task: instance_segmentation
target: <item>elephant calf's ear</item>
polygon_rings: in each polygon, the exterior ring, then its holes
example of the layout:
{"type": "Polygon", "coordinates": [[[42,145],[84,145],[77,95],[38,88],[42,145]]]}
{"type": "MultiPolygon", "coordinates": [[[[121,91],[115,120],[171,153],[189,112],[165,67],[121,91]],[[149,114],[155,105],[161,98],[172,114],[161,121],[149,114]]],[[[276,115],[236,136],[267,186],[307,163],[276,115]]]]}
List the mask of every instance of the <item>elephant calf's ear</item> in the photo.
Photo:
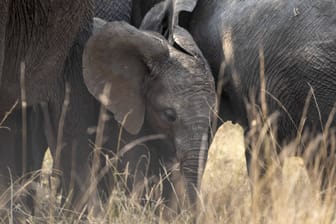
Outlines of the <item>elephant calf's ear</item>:
{"type": "Polygon", "coordinates": [[[152,61],[157,57],[167,51],[160,42],[143,33],[126,23],[122,22],[112,22],[106,24],[102,29],[91,37],[87,43],[83,55],[83,69],[84,80],[89,91],[98,100],[105,105],[107,109],[113,113],[115,118],[119,123],[123,124],[125,129],[132,134],[137,134],[141,128],[144,120],[145,109],[145,105],[143,93],[143,83],[145,75],[149,73],[148,67],[145,61],[152,61]]]}

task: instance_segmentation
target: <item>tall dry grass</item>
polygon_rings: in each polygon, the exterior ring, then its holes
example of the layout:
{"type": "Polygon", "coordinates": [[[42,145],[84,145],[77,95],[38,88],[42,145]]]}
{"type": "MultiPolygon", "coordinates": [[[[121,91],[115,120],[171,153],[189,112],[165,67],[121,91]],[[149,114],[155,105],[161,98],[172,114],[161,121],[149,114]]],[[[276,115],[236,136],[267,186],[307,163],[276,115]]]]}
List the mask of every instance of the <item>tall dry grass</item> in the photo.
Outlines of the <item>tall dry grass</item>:
{"type": "Polygon", "coordinates": [[[68,210],[66,205],[61,203],[60,195],[53,195],[53,189],[58,183],[52,172],[52,158],[48,150],[42,169],[23,183],[18,181],[14,182],[6,194],[2,195],[1,199],[7,198],[11,201],[10,206],[2,206],[0,222],[5,223],[192,223],[196,220],[200,223],[296,223],[336,223],[336,202],[335,185],[331,182],[325,191],[321,191],[320,186],[325,177],[321,173],[321,164],[325,164],[325,153],[317,154],[323,145],[324,138],[316,137],[308,140],[305,149],[315,154],[310,155],[303,154],[301,158],[295,154],[297,150],[297,142],[291,142],[283,148],[283,153],[276,154],[277,144],[272,143],[272,135],[264,134],[263,129],[251,130],[254,134],[251,141],[258,138],[258,144],[251,142],[249,144],[254,152],[260,152],[252,155],[250,171],[248,176],[245,158],[245,146],[243,129],[239,125],[228,122],[219,128],[211,145],[199,195],[199,201],[197,212],[183,211],[168,220],[163,215],[164,205],[160,202],[140,204],[139,198],[126,196],[122,187],[115,187],[107,201],[97,199],[94,212],[75,213],[75,211],[68,210]],[[33,207],[29,207],[21,197],[29,193],[31,188],[35,189],[37,193],[33,207]],[[315,163],[311,166],[307,166],[307,162],[313,155],[315,163]],[[264,159],[260,161],[256,158],[262,155],[264,159]],[[255,137],[259,134],[263,139],[255,137]],[[266,172],[263,166],[267,165],[266,172]],[[37,176],[42,177],[38,181],[37,176]]]}

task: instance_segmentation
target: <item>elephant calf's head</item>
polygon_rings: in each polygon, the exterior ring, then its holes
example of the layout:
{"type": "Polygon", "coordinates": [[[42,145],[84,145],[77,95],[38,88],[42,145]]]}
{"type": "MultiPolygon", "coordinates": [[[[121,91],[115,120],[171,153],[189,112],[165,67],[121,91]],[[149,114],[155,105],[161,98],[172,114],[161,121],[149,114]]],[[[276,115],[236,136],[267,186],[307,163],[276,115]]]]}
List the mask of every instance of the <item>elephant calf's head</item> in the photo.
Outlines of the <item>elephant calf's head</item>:
{"type": "MultiPolygon", "coordinates": [[[[186,44],[186,49],[172,47],[160,34],[139,30],[123,22],[104,23],[100,21],[101,28],[95,30],[95,33],[88,42],[83,56],[84,78],[89,91],[113,113],[117,121],[123,124],[125,129],[132,134],[137,134],[143,127],[150,128],[153,133],[164,134],[166,138],[164,144],[160,144],[160,152],[174,155],[186,184],[186,188],[191,201],[196,200],[196,188],[198,180],[200,158],[205,160],[206,152],[200,153],[202,147],[207,149],[207,140],[212,110],[215,103],[215,91],[214,82],[208,66],[189,34],[183,30],[178,31],[179,38],[186,44]]],[[[169,158],[162,158],[163,163],[169,158]]]]}

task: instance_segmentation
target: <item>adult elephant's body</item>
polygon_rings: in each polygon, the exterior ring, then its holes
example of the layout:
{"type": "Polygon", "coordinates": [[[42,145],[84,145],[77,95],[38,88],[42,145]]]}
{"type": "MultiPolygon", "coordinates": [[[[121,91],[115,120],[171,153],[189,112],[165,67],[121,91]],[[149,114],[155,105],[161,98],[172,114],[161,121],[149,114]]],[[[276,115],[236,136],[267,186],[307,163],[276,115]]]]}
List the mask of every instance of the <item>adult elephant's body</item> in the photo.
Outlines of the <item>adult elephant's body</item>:
{"type": "MultiPolygon", "coordinates": [[[[0,118],[5,121],[1,125],[1,143],[0,148],[1,154],[12,155],[10,160],[2,159],[1,164],[2,177],[9,176],[9,169],[14,177],[21,172],[13,172],[17,166],[24,163],[31,168],[34,162],[40,164],[44,150],[49,146],[55,156],[57,141],[62,148],[66,159],[72,152],[71,148],[75,142],[86,146],[83,154],[78,154],[81,160],[88,155],[88,149],[86,128],[95,123],[95,119],[90,114],[94,109],[93,104],[87,102],[93,100],[87,91],[81,76],[81,64],[75,64],[80,61],[80,55],[75,56],[69,50],[73,44],[77,35],[81,32],[83,45],[90,34],[90,27],[94,13],[94,0],[76,1],[38,1],[2,1],[1,16],[2,29],[0,35],[2,53],[0,60],[4,62],[0,68],[1,77],[0,96],[0,118]],[[59,123],[65,98],[66,82],[71,90],[69,97],[71,106],[67,107],[66,115],[64,121],[64,127],[59,131],[59,123]],[[21,115],[20,111],[22,95],[24,93],[27,107],[27,130],[22,130],[21,115]],[[27,155],[25,159],[19,154],[12,154],[21,150],[26,147],[30,154],[32,149],[35,156],[27,155]],[[41,103],[44,105],[43,113],[35,113],[41,103]],[[22,142],[22,135],[27,131],[27,142],[22,142]],[[5,113],[13,109],[12,114],[6,119],[5,113]],[[29,122],[30,118],[37,122],[29,122]],[[63,137],[59,138],[61,131],[63,137]],[[33,130],[38,130],[34,135],[33,130]]],[[[62,159],[63,164],[62,171],[69,170],[70,164],[62,159]]],[[[2,185],[10,182],[2,180],[2,185]]],[[[20,170],[27,170],[27,166],[20,170]]],[[[84,165],[82,169],[86,169],[84,165]]]]}
{"type": "Polygon", "coordinates": [[[83,81],[82,72],[82,53],[86,42],[91,34],[93,17],[95,13],[111,17],[110,20],[130,20],[132,1],[126,1],[122,4],[116,4],[120,1],[100,1],[90,0],[69,2],[60,0],[54,1],[1,1],[0,6],[0,85],[0,147],[1,159],[0,166],[2,190],[8,187],[10,174],[14,176],[22,175],[21,171],[27,171],[40,168],[43,152],[49,146],[55,158],[57,148],[60,153],[60,164],[56,165],[62,172],[64,186],[67,190],[71,176],[75,182],[75,193],[86,189],[80,187],[88,177],[89,159],[91,151],[90,140],[94,141],[94,137],[88,133],[88,129],[97,125],[99,106],[96,100],[90,95],[83,81]],[[21,92],[25,92],[27,107],[27,130],[23,130],[22,122],[21,99],[21,92]],[[22,134],[27,132],[27,141],[22,143],[22,134]],[[27,158],[22,158],[22,148],[27,150],[27,158]],[[103,11],[97,10],[100,7],[111,14],[106,15],[103,11]],[[13,110],[5,120],[6,112],[13,110]],[[95,11],[95,3],[99,3],[99,7],[95,11]],[[24,80],[24,87],[21,86],[22,76],[24,80]],[[25,70],[20,69],[23,61],[25,70]],[[26,167],[20,167],[26,163],[26,167]],[[23,77],[20,72],[24,72],[23,77]]]}
{"type": "Polygon", "coordinates": [[[85,1],[73,1],[70,3],[66,1],[46,1],[41,4],[35,1],[31,3],[27,1],[8,1],[4,8],[7,9],[7,15],[1,15],[1,19],[7,25],[0,39],[4,39],[4,53],[2,58],[3,62],[1,69],[1,106],[0,113],[2,118],[4,112],[9,110],[14,103],[21,95],[20,80],[20,63],[25,62],[25,88],[28,105],[35,104],[42,101],[47,101],[57,97],[62,90],[59,86],[59,80],[62,75],[64,62],[70,48],[79,30],[84,24],[88,24],[93,16],[93,0],[87,0],[85,1]],[[70,15],[69,11],[73,11],[70,15]],[[62,29],[62,34],[59,33],[62,29]]]}
{"type": "Polygon", "coordinates": [[[226,1],[219,0],[211,1],[199,0],[195,9],[191,15],[188,28],[207,59],[214,74],[218,74],[222,63],[226,64],[225,69],[222,103],[227,107],[222,111],[229,110],[231,117],[247,126],[249,113],[245,106],[245,100],[252,96],[260,106],[260,58],[266,63],[264,68],[266,88],[266,100],[269,113],[280,112],[278,119],[278,134],[280,140],[287,139],[297,134],[297,128],[302,115],[306,100],[312,90],[314,95],[310,102],[305,125],[311,129],[320,130],[324,127],[336,101],[336,39],[335,35],[336,25],[336,6],[334,1],[316,1],[304,0],[291,1],[287,0],[275,1],[264,0],[260,1],[253,0],[249,1],[226,1]],[[264,55],[262,59],[261,50],[264,55]]]}

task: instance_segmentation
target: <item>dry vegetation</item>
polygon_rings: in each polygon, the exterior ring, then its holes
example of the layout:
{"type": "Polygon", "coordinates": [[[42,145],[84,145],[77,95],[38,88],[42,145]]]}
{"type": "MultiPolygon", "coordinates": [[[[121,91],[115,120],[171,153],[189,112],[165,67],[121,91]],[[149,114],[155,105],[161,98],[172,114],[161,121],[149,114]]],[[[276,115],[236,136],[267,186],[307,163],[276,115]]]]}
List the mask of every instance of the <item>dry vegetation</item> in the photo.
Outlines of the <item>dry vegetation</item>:
{"type": "MultiPolygon", "coordinates": [[[[320,192],[320,186],[323,179],[317,166],[318,162],[324,162],[325,158],[321,155],[317,155],[314,165],[307,167],[305,163],[306,159],[311,157],[307,155],[300,157],[294,155],[298,148],[293,142],[284,148],[280,155],[276,154],[270,135],[265,135],[259,144],[250,143],[253,151],[260,152],[252,155],[250,179],[248,177],[245,163],[243,137],[243,131],[240,126],[227,123],[220,128],[211,147],[209,157],[209,162],[205,171],[202,184],[202,193],[201,197],[203,201],[201,209],[203,215],[201,223],[296,223],[336,223],[335,211],[336,195],[331,182],[328,191],[320,192]],[[262,164],[255,158],[261,155],[265,158],[262,164]],[[261,167],[267,166],[267,172],[261,167]],[[254,148],[258,144],[260,148],[254,148]]],[[[314,151],[312,148],[323,151],[316,137],[310,141],[306,149],[314,151]]],[[[256,140],[254,135],[252,139],[256,140]]]]}
{"type": "MultiPolygon", "coordinates": [[[[287,146],[283,148],[283,152],[279,155],[274,153],[276,145],[272,139],[272,135],[263,132],[263,128],[258,127],[258,130],[251,130],[252,135],[244,142],[243,129],[239,126],[227,121],[217,132],[209,152],[209,158],[204,174],[199,196],[200,200],[196,217],[187,211],[175,216],[169,223],[191,223],[196,220],[200,223],[296,223],[336,223],[335,213],[336,197],[334,189],[330,185],[327,191],[321,192],[319,187],[322,179],[318,168],[314,165],[306,169],[305,161],[312,156],[305,154],[301,157],[293,156],[298,149],[297,142],[292,142],[287,146]],[[255,153],[252,154],[250,179],[248,176],[245,161],[245,144],[250,146],[255,153]],[[264,161],[261,165],[255,157],[263,155],[264,161]],[[265,164],[268,164],[266,173],[260,175],[265,164]]],[[[18,182],[13,184],[9,191],[0,198],[1,206],[6,199],[11,200],[10,207],[1,207],[2,215],[0,223],[139,223],[163,223],[167,222],[160,213],[153,210],[160,211],[160,203],[141,206],[136,199],[128,197],[120,190],[116,189],[105,204],[99,201],[95,211],[85,214],[79,214],[67,209],[67,205],[61,205],[60,198],[53,197],[53,190],[50,186],[57,186],[57,179],[53,177],[51,167],[53,161],[48,151],[42,170],[35,175],[42,175],[40,183],[33,178],[27,181],[25,185],[18,182]],[[19,200],[22,196],[30,193],[25,190],[33,187],[37,192],[37,202],[31,208],[19,200]],[[34,216],[30,214],[33,207],[34,216]]],[[[316,137],[307,142],[305,150],[314,153],[316,149],[322,151],[324,138],[316,137]]],[[[323,154],[314,155],[318,164],[319,160],[324,163],[325,159],[323,154]]]]}

